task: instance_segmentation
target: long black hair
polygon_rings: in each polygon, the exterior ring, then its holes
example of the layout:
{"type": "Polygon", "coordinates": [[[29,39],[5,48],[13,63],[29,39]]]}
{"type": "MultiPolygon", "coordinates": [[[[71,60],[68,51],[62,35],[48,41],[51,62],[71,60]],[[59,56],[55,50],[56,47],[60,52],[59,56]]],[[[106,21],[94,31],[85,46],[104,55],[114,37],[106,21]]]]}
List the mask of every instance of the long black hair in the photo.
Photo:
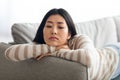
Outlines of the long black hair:
{"type": "Polygon", "coordinates": [[[67,24],[69,33],[71,34],[71,38],[72,37],[77,34],[76,31],[74,23],[69,13],[65,10],[61,8],[57,9],[55,8],[53,9],[52,9],[49,11],[47,13],[44,17],[38,29],[35,37],[33,41],[34,42],[41,44],[45,44],[45,42],[43,36],[43,30],[46,22],[48,18],[52,15],[56,15],[57,14],[63,17],[65,20],[67,24]]]}

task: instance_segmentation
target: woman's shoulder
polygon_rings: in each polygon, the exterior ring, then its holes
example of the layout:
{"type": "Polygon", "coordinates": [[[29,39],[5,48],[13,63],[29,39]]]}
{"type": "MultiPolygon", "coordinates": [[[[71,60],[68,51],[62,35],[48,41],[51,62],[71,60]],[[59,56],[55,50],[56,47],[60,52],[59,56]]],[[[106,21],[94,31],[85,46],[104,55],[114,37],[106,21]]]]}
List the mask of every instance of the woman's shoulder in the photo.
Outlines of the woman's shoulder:
{"type": "Polygon", "coordinates": [[[73,49],[74,48],[75,50],[76,46],[79,46],[83,43],[90,41],[90,39],[87,35],[83,34],[79,35],[76,35],[71,38],[68,43],[69,47],[73,49]]]}
{"type": "Polygon", "coordinates": [[[78,34],[74,36],[70,39],[72,40],[77,39],[89,38],[86,34],[78,34]]]}

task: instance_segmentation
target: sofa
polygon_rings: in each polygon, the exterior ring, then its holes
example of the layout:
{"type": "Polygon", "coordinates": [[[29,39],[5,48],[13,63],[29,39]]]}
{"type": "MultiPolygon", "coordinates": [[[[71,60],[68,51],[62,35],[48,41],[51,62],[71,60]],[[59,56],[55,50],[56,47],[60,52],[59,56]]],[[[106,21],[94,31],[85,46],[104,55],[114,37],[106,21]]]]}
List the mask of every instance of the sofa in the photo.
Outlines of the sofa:
{"type": "MultiPolygon", "coordinates": [[[[31,43],[34,37],[35,37],[36,31],[39,26],[40,23],[16,23],[11,26],[11,33],[13,40],[13,42],[6,43],[4,42],[0,42],[0,80],[88,80],[88,76],[87,67],[84,65],[83,64],[72,61],[70,61],[65,59],[49,56],[50,57],[45,57],[42,59],[38,61],[34,59],[30,59],[18,62],[15,62],[7,60],[4,55],[5,51],[9,46],[17,44],[31,43]]],[[[110,17],[107,17],[99,19],[83,22],[81,22],[75,23],[76,29],[78,34],[85,34],[89,36],[92,40],[96,48],[101,48],[108,44],[110,44],[115,43],[120,41],[120,16],[114,16],[110,17]]],[[[120,76],[119,76],[112,80],[120,80],[120,76]]]]}

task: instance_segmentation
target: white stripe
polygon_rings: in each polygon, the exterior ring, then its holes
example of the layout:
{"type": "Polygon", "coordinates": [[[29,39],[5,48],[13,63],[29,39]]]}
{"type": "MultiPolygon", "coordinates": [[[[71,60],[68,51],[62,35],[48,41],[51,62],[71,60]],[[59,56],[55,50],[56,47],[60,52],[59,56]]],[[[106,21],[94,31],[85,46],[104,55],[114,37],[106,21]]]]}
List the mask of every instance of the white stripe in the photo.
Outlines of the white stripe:
{"type": "Polygon", "coordinates": [[[40,55],[41,53],[41,45],[36,45],[36,57],[40,55]]]}
{"type": "Polygon", "coordinates": [[[51,47],[49,47],[50,51],[50,52],[54,52],[56,47],[49,46],[51,47]]]}
{"type": "MultiPolygon", "coordinates": [[[[67,54],[66,52],[66,58],[69,59],[70,59],[70,54],[71,56],[70,50],[67,54]]],[[[71,50],[71,52],[72,52],[72,51],[71,50]]]]}
{"type": "Polygon", "coordinates": [[[21,45],[19,48],[18,54],[18,58],[21,60],[25,60],[24,55],[24,53],[25,45],[21,45]]]}
{"type": "Polygon", "coordinates": [[[47,45],[43,45],[43,52],[44,54],[48,53],[48,46],[47,45]]]}
{"type": "Polygon", "coordinates": [[[28,51],[27,57],[29,58],[32,58],[33,56],[33,50],[32,45],[27,46],[28,48],[27,52],[28,51]]]}
{"type": "Polygon", "coordinates": [[[15,59],[15,51],[17,46],[18,46],[20,45],[16,45],[12,46],[12,48],[10,50],[10,51],[9,55],[8,55],[10,59],[14,61],[19,61],[15,59]]]}

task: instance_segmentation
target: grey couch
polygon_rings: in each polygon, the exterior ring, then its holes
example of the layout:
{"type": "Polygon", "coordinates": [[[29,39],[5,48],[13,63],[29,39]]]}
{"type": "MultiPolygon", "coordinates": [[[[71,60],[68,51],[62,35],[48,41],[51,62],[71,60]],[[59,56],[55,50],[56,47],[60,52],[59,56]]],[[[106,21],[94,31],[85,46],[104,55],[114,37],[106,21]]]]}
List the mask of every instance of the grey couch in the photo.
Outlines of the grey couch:
{"type": "Polygon", "coordinates": [[[39,61],[37,61],[33,59],[31,59],[19,62],[12,62],[7,60],[4,55],[4,52],[7,47],[11,46],[10,44],[2,43],[0,43],[0,80],[87,80],[87,72],[86,74],[87,70],[86,67],[81,64],[74,62],[69,61],[62,59],[54,57],[46,57],[39,61]]]}
{"type": "MultiPolygon", "coordinates": [[[[88,80],[88,78],[87,67],[79,63],[67,60],[61,58],[51,57],[46,57],[39,61],[33,60],[35,59],[30,59],[18,62],[14,62],[10,61],[5,58],[4,53],[7,47],[8,47],[15,44],[31,43],[35,35],[37,29],[39,25],[39,23],[17,23],[13,25],[11,29],[14,42],[10,43],[6,43],[2,42],[0,44],[0,80],[88,80]]],[[[108,44],[114,43],[120,41],[120,32],[119,34],[120,28],[120,16],[117,16],[113,17],[108,17],[91,21],[82,22],[74,24],[76,25],[76,29],[78,34],[85,34],[87,35],[93,40],[95,47],[100,48],[108,44]]],[[[113,80],[120,80],[120,76],[118,76],[118,77],[113,80]]]]}

